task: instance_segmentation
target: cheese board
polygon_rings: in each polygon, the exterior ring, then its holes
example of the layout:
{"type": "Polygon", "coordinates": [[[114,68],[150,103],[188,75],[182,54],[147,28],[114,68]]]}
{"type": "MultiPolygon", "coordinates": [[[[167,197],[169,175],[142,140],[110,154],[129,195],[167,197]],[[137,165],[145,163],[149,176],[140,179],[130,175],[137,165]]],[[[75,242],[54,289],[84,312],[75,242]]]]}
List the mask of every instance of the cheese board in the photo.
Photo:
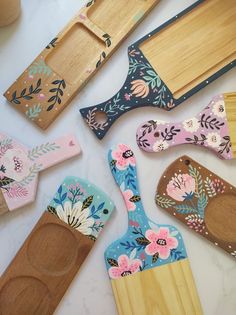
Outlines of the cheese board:
{"type": "Polygon", "coordinates": [[[136,140],[139,147],[145,151],[150,152],[160,152],[181,144],[192,144],[209,149],[218,155],[221,159],[231,159],[236,158],[236,93],[226,93],[213,97],[207,107],[196,116],[177,123],[158,120],[150,120],[145,122],[138,127],[136,135],[136,140]]]}
{"type": "Polygon", "coordinates": [[[114,205],[110,198],[98,188],[90,182],[74,177],[67,177],[59,187],[54,197],[26,240],[17,254],[1,277],[0,282],[0,315],[24,315],[28,314],[41,315],[52,315],[76,274],[80,269],[87,256],[95,245],[96,241],[113,211],[114,205]]]}
{"type": "Polygon", "coordinates": [[[142,202],[137,180],[136,165],[136,160],[133,152],[126,144],[119,144],[109,151],[108,159],[112,174],[119,187],[125,202],[128,214],[128,229],[126,234],[108,247],[105,253],[105,258],[107,269],[111,282],[119,315],[137,314],[138,315],[154,315],[158,314],[163,315],[178,315],[189,314],[187,315],[203,314],[196,287],[194,281],[186,251],[181,234],[174,226],[157,224],[147,218],[142,202]]]}
{"type": "Polygon", "coordinates": [[[112,54],[118,47],[121,43],[134,29],[160,0],[118,0],[114,1],[106,0],[90,0],[58,35],[54,37],[46,47],[14,83],[7,90],[4,95],[13,106],[39,127],[43,129],[47,129],[60,113],[61,113],[74,97],[112,54]]]}
{"type": "Polygon", "coordinates": [[[152,106],[166,110],[172,110],[191,96],[236,65],[236,42],[235,38],[236,20],[236,9],[234,0],[200,0],[195,3],[156,29],[139,40],[128,48],[129,66],[127,77],[124,84],[118,92],[108,100],[97,105],[80,109],[81,114],[89,127],[99,139],[103,138],[114,122],[123,114],[133,109],[145,106],[152,106]]]}
{"type": "Polygon", "coordinates": [[[59,139],[39,145],[31,149],[6,134],[0,133],[0,215],[20,208],[34,201],[36,197],[39,175],[40,172],[48,168],[80,154],[81,150],[77,140],[73,134],[60,137],[59,139]]]}
{"type": "Polygon", "coordinates": [[[156,204],[175,218],[179,220],[185,225],[193,231],[212,242],[214,245],[223,249],[233,257],[236,258],[236,188],[188,156],[182,156],[171,164],[163,174],[159,182],[156,193],[156,204]]]}

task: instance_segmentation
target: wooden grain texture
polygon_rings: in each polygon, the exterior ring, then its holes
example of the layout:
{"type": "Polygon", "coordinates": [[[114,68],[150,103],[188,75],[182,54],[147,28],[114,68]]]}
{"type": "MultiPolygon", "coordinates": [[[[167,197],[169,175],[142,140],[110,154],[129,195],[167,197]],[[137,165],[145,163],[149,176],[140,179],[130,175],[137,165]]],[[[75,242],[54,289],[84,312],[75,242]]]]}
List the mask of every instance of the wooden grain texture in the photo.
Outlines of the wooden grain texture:
{"type": "Polygon", "coordinates": [[[79,12],[57,36],[49,44],[6,92],[4,96],[22,113],[41,128],[45,129],[50,125],[69,103],[75,95],[87,82],[96,72],[99,68],[112,54],[129,34],[142,20],[160,0],[148,0],[144,1],[138,0],[119,0],[115,1],[105,0],[89,1],[90,4],[81,9],[79,12]]]}
{"type": "Polygon", "coordinates": [[[179,98],[187,92],[228,64],[236,59],[236,11],[235,0],[209,0],[204,2],[186,15],[170,25],[155,36],[141,44],[140,48],[146,57],[173,94],[175,98],[179,98]]]}
{"type": "Polygon", "coordinates": [[[11,263],[2,276],[0,282],[0,315],[24,315],[28,314],[41,315],[48,315],[53,313],[66,291],[94,244],[94,242],[88,238],[61,221],[55,216],[49,213],[45,212],[14,258],[11,263]]]}
{"type": "Polygon", "coordinates": [[[236,93],[227,93],[223,95],[225,96],[224,97],[226,110],[227,118],[229,129],[230,136],[232,147],[233,154],[233,158],[236,158],[236,93]]]}
{"type": "Polygon", "coordinates": [[[162,175],[157,187],[156,198],[156,204],[175,218],[179,220],[192,231],[212,242],[214,245],[223,249],[232,257],[236,258],[235,254],[236,252],[236,187],[235,187],[188,156],[181,156],[168,167],[162,175]],[[182,196],[189,192],[193,196],[187,199],[182,196]],[[175,195],[172,196],[170,186],[175,195]],[[189,179],[185,182],[184,176],[189,179]],[[176,184],[176,188],[172,184],[176,184]]]}
{"type": "Polygon", "coordinates": [[[203,313],[188,259],[185,259],[180,261],[158,267],[144,271],[112,281],[112,286],[115,297],[119,315],[202,315],[203,313]]]}
{"type": "Polygon", "coordinates": [[[6,203],[5,199],[1,190],[0,188],[0,215],[1,215],[9,211],[9,209],[6,203]]]}

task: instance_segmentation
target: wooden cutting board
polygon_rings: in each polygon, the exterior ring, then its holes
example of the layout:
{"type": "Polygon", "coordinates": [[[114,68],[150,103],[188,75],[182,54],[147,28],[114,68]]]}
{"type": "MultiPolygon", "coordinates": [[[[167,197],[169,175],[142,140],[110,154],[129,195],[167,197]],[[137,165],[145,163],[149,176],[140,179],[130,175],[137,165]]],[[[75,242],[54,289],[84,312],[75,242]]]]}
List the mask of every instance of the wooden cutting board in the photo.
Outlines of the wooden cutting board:
{"type": "Polygon", "coordinates": [[[64,136],[54,141],[45,143],[30,149],[6,134],[0,133],[0,215],[4,213],[18,209],[34,201],[36,196],[39,176],[39,172],[75,156],[79,155],[81,151],[80,147],[76,138],[73,134],[64,136]]]}
{"type": "Polygon", "coordinates": [[[64,109],[69,104],[72,99],[83,87],[121,43],[143,19],[160,0],[118,0],[114,1],[106,0],[90,0],[68,24],[46,47],[31,64],[4,94],[8,101],[19,111],[41,128],[46,129],[64,109]]]}
{"type": "Polygon", "coordinates": [[[90,182],[74,177],[67,177],[59,187],[57,192],[48,207],[48,211],[43,214],[34,228],[13,260],[0,279],[0,315],[52,315],[76,274],[94,245],[96,240],[110,216],[114,208],[113,203],[108,196],[90,182]]]}
{"type": "Polygon", "coordinates": [[[157,224],[147,218],[142,203],[137,181],[136,164],[134,153],[129,147],[124,144],[120,144],[109,151],[109,163],[113,176],[119,187],[124,199],[128,213],[128,229],[126,234],[121,238],[110,245],[105,252],[105,259],[115,298],[119,315],[199,315],[203,314],[186,251],[181,234],[174,226],[157,224]]]}
{"type": "Polygon", "coordinates": [[[217,246],[222,248],[233,257],[236,258],[236,188],[188,156],[182,156],[171,164],[164,173],[161,178],[158,185],[156,195],[156,204],[182,222],[193,231],[207,239],[217,246]]]}
{"type": "Polygon", "coordinates": [[[154,119],[144,122],[138,128],[136,134],[137,143],[140,148],[148,152],[161,152],[173,146],[184,144],[191,144],[209,149],[218,155],[221,159],[232,159],[236,157],[236,93],[225,93],[214,97],[204,110],[203,110],[197,115],[180,122],[167,122],[154,119]]]}
{"type": "Polygon", "coordinates": [[[236,65],[236,11],[235,0],[200,0],[159,27],[129,47],[128,51],[129,61],[128,75],[125,82],[120,91],[108,100],[98,105],[80,109],[80,111],[85,121],[98,138],[102,139],[115,121],[123,114],[132,109],[147,106],[153,106],[167,110],[171,110],[214,80],[236,65]]]}

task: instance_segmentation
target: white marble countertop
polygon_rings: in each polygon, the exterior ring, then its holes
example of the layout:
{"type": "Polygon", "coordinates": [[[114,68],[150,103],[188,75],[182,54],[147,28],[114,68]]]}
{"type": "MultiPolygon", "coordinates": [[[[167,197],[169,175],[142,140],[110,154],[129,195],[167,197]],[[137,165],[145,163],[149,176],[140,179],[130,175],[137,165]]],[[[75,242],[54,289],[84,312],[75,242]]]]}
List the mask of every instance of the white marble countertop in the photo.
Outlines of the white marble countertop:
{"type": "Polygon", "coordinates": [[[56,315],[108,315],[117,314],[111,287],[104,264],[103,254],[106,247],[125,232],[127,225],[125,205],[108,167],[106,156],[111,145],[120,142],[125,142],[133,148],[137,156],[141,193],[147,213],[155,221],[174,224],[179,228],[183,235],[205,315],[236,315],[236,261],[223,251],[193,233],[156,207],[154,200],[155,189],[162,172],[174,159],[186,153],[236,186],[236,161],[222,161],[210,152],[191,146],[181,146],[157,155],[143,153],[138,149],[135,139],[135,132],[138,125],[146,119],[181,120],[197,113],[208,103],[212,96],[222,92],[230,92],[235,90],[236,69],[232,70],[204,89],[173,111],[166,112],[152,108],[135,110],[121,117],[102,141],[97,140],[93,134],[85,125],[79,113],[79,108],[98,103],[109,98],[121,87],[126,76],[128,64],[127,49],[129,45],[185,8],[196,1],[190,0],[163,0],[134,32],[73,101],[47,132],[43,132],[33,126],[7,103],[2,94],[74,14],[81,8],[85,1],[69,0],[28,1],[22,0],[22,14],[19,20],[10,26],[0,29],[0,130],[6,132],[30,146],[36,145],[69,132],[75,132],[81,145],[83,153],[80,157],[48,170],[41,174],[37,199],[32,205],[0,218],[0,274],[2,274],[39,218],[59,184],[66,175],[77,175],[93,182],[107,192],[115,202],[117,210],[89,256],[80,273],[74,280],[56,311],[56,315]]]}

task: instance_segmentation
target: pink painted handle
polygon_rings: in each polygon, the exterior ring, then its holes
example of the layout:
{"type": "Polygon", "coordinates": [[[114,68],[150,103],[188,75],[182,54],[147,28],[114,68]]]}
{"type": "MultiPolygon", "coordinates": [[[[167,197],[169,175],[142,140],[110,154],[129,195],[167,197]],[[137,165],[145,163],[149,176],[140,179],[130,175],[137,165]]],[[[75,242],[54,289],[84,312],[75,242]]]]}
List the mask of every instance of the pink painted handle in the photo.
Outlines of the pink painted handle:
{"type": "Polygon", "coordinates": [[[80,154],[81,150],[79,145],[75,136],[71,134],[72,135],[67,135],[60,138],[54,141],[43,144],[34,148],[28,152],[28,156],[31,162],[37,161],[40,166],[40,170],[44,170],[61,162],[65,160],[80,154]]]}
{"type": "Polygon", "coordinates": [[[222,158],[227,159],[232,159],[232,152],[228,126],[226,115],[224,99],[224,95],[220,95],[213,98],[207,107],[200,113],[196,116],[179,123],[170,123],[162,121],[154,120],[147,121],[138,128],[136,136],[137,142],[139,147],[148,152],[159,152],[167,149],[170,147],[182,144],[191,144],[203,146],[213,151],[222,158]]]}

